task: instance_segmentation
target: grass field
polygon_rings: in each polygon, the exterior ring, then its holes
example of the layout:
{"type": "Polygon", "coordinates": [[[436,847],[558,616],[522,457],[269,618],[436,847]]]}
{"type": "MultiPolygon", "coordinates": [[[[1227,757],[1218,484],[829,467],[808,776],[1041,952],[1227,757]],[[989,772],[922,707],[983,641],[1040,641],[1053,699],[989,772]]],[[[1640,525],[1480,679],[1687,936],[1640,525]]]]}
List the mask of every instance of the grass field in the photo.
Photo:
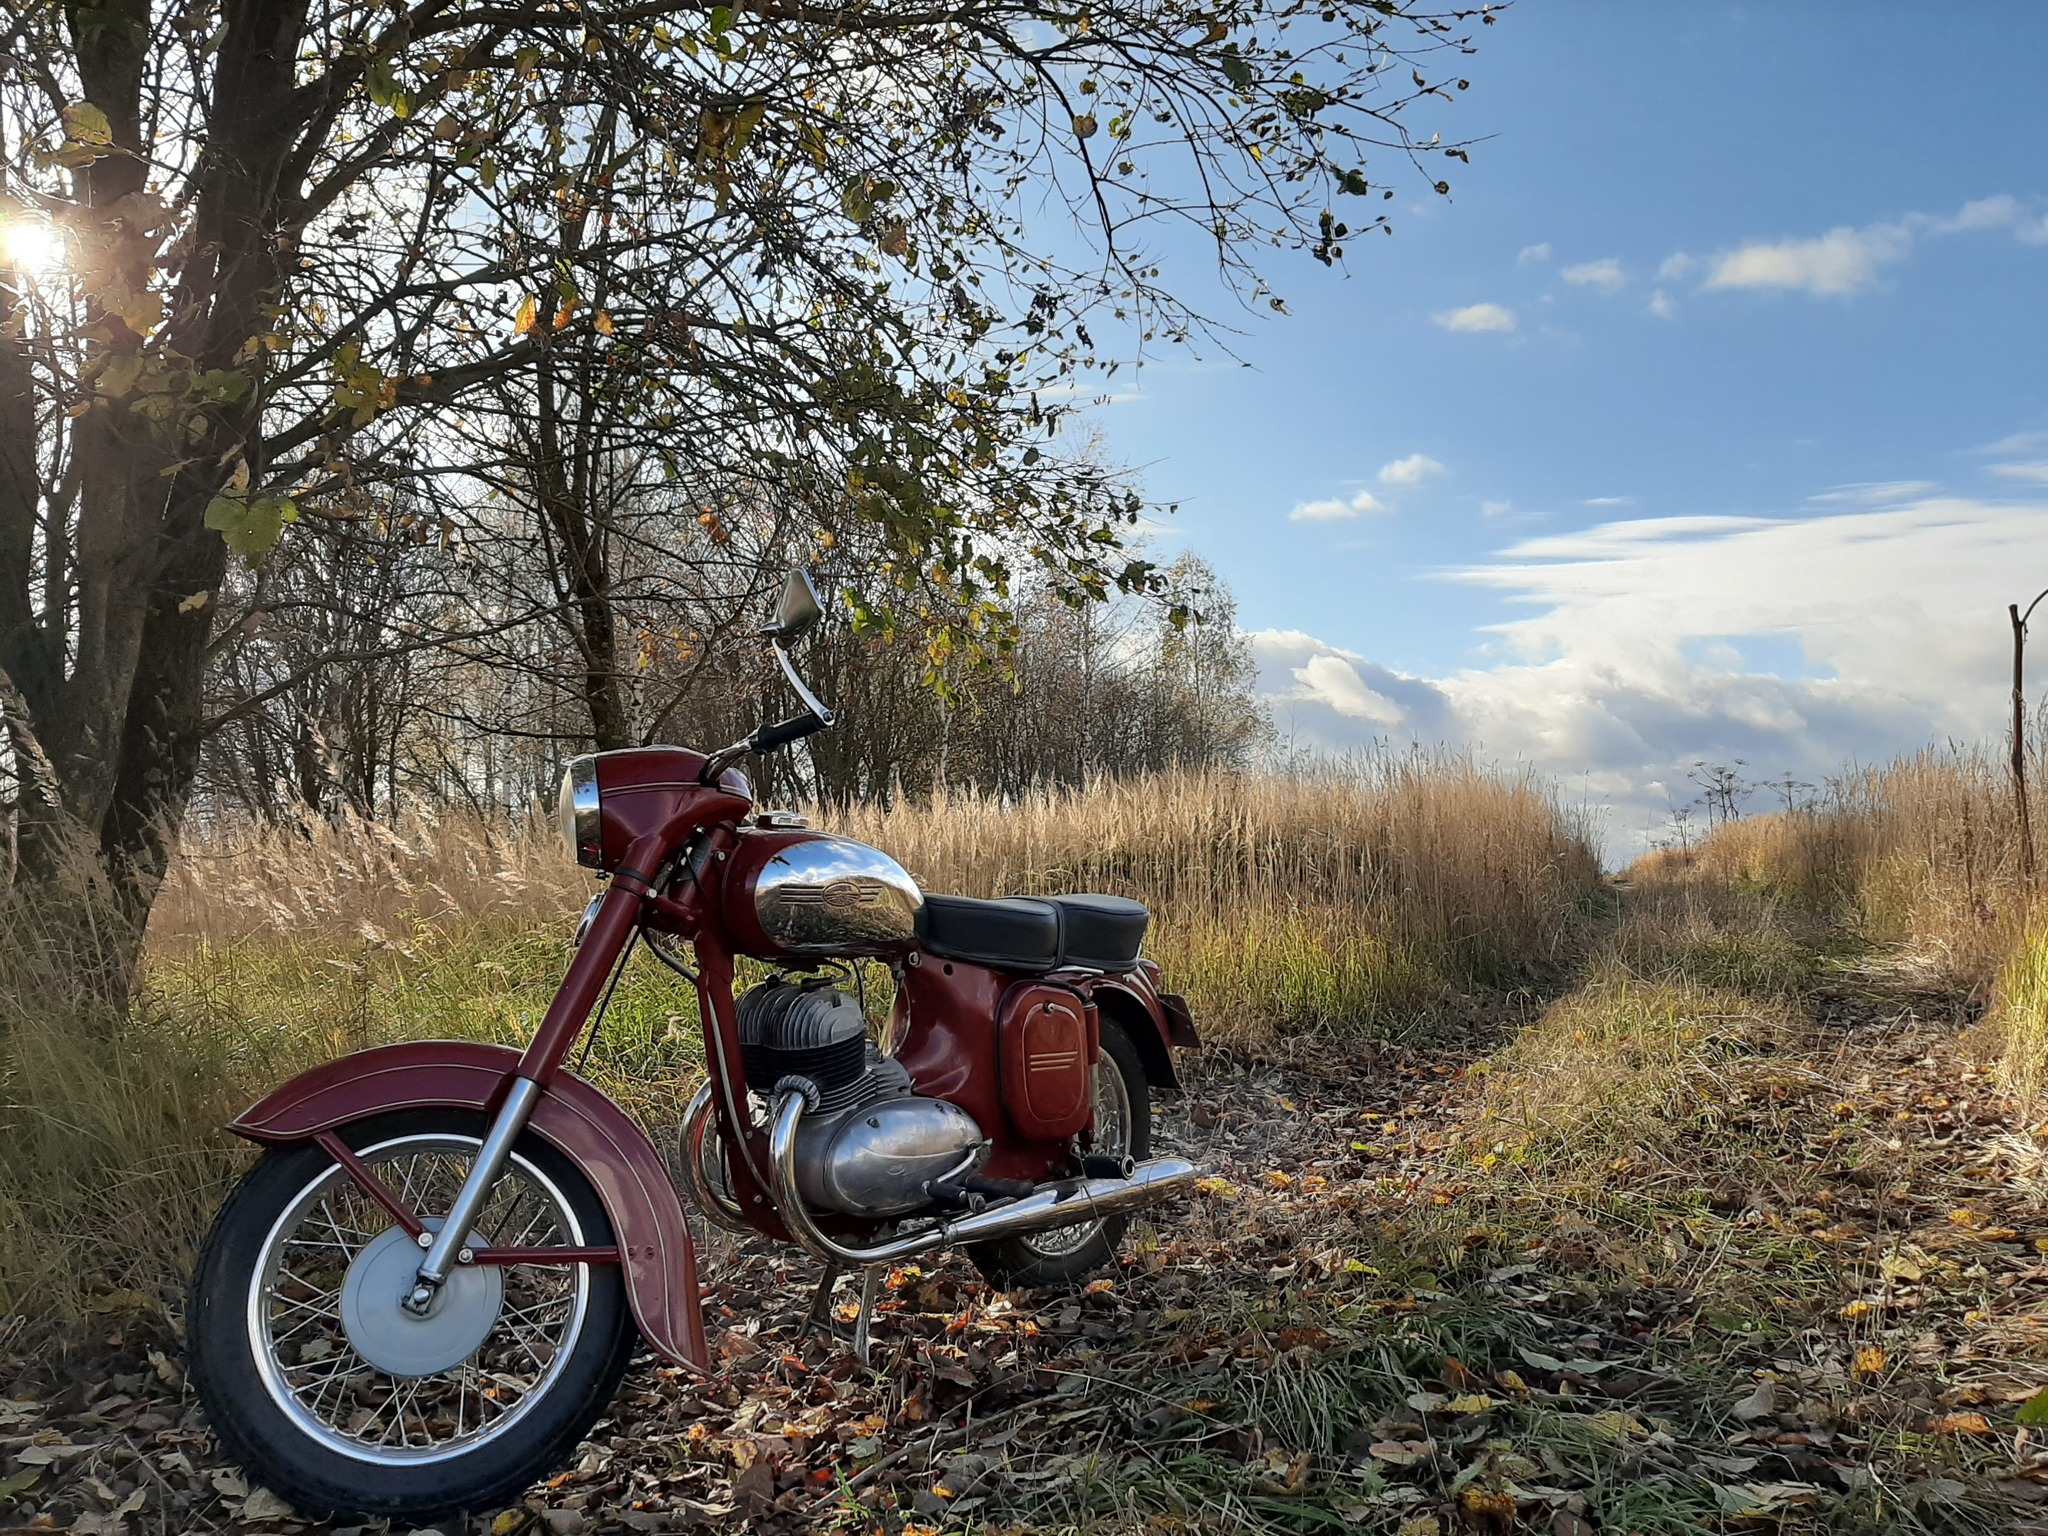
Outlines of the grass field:
{"type": "MultiPolygon", "coordinates": [[[[1159,1142],[1215,1170],[1198,1201],[1136,1231],[1124,1265],[1083,1295],[994,1296],[956,1262],[893,1271],[878,1324],[879,1372],[798,1328],[814,1268],[786,1252],[713,1243],[711,1324],[723,1375],[711,1386],[643,1367],[575,1469],[476,1531],[834,1527],[909,1536],[937,1531],[1501,1533],[1999,1533],[2044,1530],[2048,1461],[2024,1415],[2048,1415],[2048,1141],[2025,1070],[2048,945],[1995,838],[1996,782],[1932,758],[1868,778],[1826,812],[1736,824],[1684,858],[1657,856],[1604,883],[1569,821],[1529,787],[1449,763],[1395,762],[1347,779],[1152,783],[1012,807],[978,803],[827,819],[900,854],[932,889],[1120,889],[1155,904],[1160,956],[1221,1045],[1186,1063],[1190,1095],[1157,1113],[1159,1142]]],[[[69,1268],[8,1256],[19,1330],[43,1349],[0,1406],[0,1431],[79,1447],[20,1485],[13,1520],[104,1520],[145,1492],[135,1532],[244,1529],[260,1499],[194,1451],[190,1473],[148,1471],[201,1440],[160,1308],[214,1192],[240,1155],[209,1132],[248,1090],[316,1057],[406,1033],[515,1038],[546,1001],[585,882],[539,837],[456,821],[259,838],[187,859],[158,916],[146,1007],[99,1050],[82,1054],[53,1020],[10,1023],[8,1116],[33,1156],[5,1171],[8,1232],[34,1232],[69,1268]],[[106,1374],[93,1361],[156,1344],[163,1363],[106,1374]],[[88,1377],[65,1387],[53,1316],[88,1377]]],[[[695,1012],[653,972],[624,989],[591,1071],[659,1127],[694,1067],[695,1012]]]]}
{"type": "MultiPolygon", "coordinates": [[[[5,1075],[0,1215],[10,1241],[0,1264],[0,1311],[16,1330],[72,1319],[108,1298],[151,1307],[175,1296],[207,1213],[245,1152],[215,1129],[264,1088],[331,1056],[398,1038],[466,1038],[521,1043],[545,1009],[565,965],[575,918],[597,883],[568,859],[550,820],[516,824],[452,817],[220,832],[190,840],[153,913],[143,996],[121,1028],[92,1029],[17,984],[0,1038],[5,1075]]],[[[930,890],[981,894],[1096,889],[1141,897],[1155,909],[1151,950],[1191,1000],[1208,1039],[1249,1044],[1304,1033],[1403,1033],[1470,988],[1514,985],[1570,959],[1600,880],[1596,860],[1571,818],[1538,788],[1453,758],[1393,757],[1304,777],[1170,777],[1002,804],[964,797],[925,807],[813,813],[817,822],[892,850],[930,890]]],[[[659,1133],[671,1126],[700,1069],[695,997],[644,956],[629,971],[589,1057],[589,1073],[659,1133]]]]}

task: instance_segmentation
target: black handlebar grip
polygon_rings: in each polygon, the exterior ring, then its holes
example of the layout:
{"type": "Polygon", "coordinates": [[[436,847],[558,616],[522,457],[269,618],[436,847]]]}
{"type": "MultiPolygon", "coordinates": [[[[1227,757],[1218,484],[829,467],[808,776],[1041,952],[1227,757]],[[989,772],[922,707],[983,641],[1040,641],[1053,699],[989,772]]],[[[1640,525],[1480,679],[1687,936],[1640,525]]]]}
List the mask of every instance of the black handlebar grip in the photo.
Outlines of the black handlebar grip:
{"type": "Polygon", "coordinates": [[[751,749],[754,754],[764,754],[795,742],[826,728],[826,722],[813,714],[806,713],[758,729],[752,740],[751,749]]]}

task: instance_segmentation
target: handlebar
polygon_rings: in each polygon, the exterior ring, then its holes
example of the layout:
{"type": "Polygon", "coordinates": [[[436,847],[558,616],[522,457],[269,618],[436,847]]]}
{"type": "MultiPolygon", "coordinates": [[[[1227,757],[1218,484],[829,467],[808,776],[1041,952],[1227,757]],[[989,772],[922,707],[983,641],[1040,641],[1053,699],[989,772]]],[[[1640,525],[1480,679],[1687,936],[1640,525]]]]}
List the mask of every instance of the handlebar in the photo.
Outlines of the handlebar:
{"type": "Polygon", "coordinates": [[[812,713],[807,712],[779,722],[762,726],[754,734],[749,743],[749,749],[756,754],[764,754],[795,742],[825,729],[829,722],[812,713]]]}

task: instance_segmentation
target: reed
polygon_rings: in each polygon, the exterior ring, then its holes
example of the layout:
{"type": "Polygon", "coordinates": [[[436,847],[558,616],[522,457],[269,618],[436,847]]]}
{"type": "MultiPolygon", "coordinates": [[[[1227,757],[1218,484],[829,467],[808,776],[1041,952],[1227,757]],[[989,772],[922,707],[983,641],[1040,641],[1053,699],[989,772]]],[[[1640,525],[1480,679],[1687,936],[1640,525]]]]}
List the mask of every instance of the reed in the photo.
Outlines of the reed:
{"type": "Polygon", "coordinates": [[[2048,1102],[2048,914],[2040,905],[2038,887],[2028,881],[2009,771],[2001,753],[1954,746],[1927,750],[1840,779],[1814,809],[1743,819],[1720,828],[1690,850],[1652,853],[1628,872],[1639,888],[1739,889],[1769,896],[1792,908],[1843,923],[1867,942],[1900,947],[1944,981],[1988,1003],[1982,1040],[2011,1090],[2033,1105],[2048,1102]]]}
{"type": "MultiPolygon", "coordinates": [[[[416,813],[392,827],[356,820],[271,828],[217,827],[187,840],[151,917],[144,983],[125,1020],[88,1025],[75,1005],[49,1005],[61,952],[11,930],[9,952],[37,960],[0,987],[0,1219],[0,1331],[73,1323],[106,1306],[157,1306],[174,1297],[205,1219],[248,1153],[216,1129],[260,1090],[321,1059],[383,1041],[430,1036],[521,1042],[542,1014],[565,962],[576,915],[597,884],[570,862],[550,819],[416,813]]],[[[1099,890],[1137,896],[1155,909],[1150,950],[1192,1002],[1206,1038],[1243,1045],[1316,1030],[1405,1033],[1449,992],[1522,978],[1570,958],[1601,875],[1581,828],[1538,784],[1450,757],[1398,755],[1297,776],[1175,775],[1002,800],[960,793],[928,805],[811,810],[815,822],[890,850],[931,890],[981,894],[1099,890]]],[[[631,967],[587,1063],[589,1073],[663,1136],[700,1061],[695,998],[655,965],[631,967]]]]}

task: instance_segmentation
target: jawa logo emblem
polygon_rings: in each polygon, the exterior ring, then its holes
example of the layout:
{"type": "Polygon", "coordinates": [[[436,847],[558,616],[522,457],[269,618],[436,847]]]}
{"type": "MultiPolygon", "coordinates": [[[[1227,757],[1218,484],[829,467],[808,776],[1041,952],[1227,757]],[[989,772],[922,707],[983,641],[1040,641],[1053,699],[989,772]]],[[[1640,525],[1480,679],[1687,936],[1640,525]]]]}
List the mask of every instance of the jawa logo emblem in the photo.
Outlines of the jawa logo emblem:
{"type": "Polygon", "coordinates": [[[834,913],[847,913],[861,908],[881,905],[889,896],[889,887],[882,881],[866,877],[847,876],[833,879],[819,886],[794,885],[787,887],[780,893],[784,903],[800,906],[817,906],[834,913]]]}

